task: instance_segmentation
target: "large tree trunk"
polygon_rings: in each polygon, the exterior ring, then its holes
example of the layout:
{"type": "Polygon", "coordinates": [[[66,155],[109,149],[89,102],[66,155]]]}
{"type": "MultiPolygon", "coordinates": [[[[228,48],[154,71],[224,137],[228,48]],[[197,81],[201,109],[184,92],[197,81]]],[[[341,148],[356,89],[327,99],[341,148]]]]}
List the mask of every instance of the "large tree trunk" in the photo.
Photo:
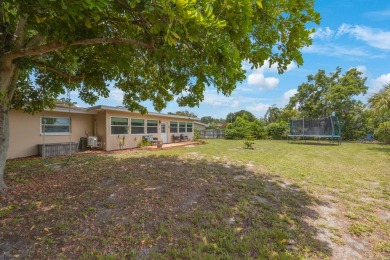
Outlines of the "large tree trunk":
{"type": "Polygon", "coordinates": [[[9,145],[9,114],[8,116],[9,111],[7,107],[2,104],[1,106],[0,104],[0,192],[4,192],[4,191],[6,187],[4,180],[4,171],[6,163],[7,156],[9,145]]]}
{"type": "Polygon", "coordinates": [[[19,74],[19,69],[14,65],[10,59],[6,59],[5,60],[3,56],[0,60],[0,193],[2,193],[6,187],[4,180],[4,173],[9,145],[9,110],[13,94],[16,88],[17,79],[19,74]]]}

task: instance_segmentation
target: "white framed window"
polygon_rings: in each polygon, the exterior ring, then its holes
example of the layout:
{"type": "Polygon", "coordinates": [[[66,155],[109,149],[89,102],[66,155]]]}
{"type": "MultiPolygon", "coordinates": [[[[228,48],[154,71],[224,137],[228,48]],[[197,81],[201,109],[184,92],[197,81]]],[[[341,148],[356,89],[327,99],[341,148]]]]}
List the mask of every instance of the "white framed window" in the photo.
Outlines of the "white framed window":
{"type": "Polygon", "coordinates": [[[178,133],[178,122],[172,121],[170,121],[170,133],[178,133]]]}
{"type": "Polygon", "coordinates": [[[48,135],[69,135],[71,131],[71,121],[70,117],[41,117],[41,134],[48,135]]]}
{"type": "Polygon", "coordinates": [[[158,133],[158,121],[156,120],[147,120],[147,133],[150,134],[158,133]]]}
{"type": "Polygon", "coordinates": [[[186,122],[179,122],[179,132],[181,133],[185,133],[186,131],[186,122]]]}
{"type": "Polygon", "coordinates": [[[128,118],[116,117],[111,117],[111,135],[123,135],[128,134],[129,125],[128,122],[128,118]]]}
{"type": "Polygon", "coordinates": [[[187,133],[192,133],[193,131],[193,124],[191,123],[187,123],[187,133]]]}
{"type": "Polygon", "coordinates": [[[144,119],[131,119],[131,134],[144,134],[145,132],[145,124],[144,119]]]}

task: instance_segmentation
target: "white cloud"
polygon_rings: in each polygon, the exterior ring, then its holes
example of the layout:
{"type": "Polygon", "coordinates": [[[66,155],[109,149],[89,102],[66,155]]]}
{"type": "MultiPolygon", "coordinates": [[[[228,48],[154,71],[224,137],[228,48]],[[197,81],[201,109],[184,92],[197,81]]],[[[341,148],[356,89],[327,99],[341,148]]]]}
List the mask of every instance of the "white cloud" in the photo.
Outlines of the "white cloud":
{"type": "Polygon", "coordinates": [[[207,90],[204,94],[204,100],[201,102],[215,107],[238,107],[240,103],[238,98],[236,97],[229,97],[222,95],[224,94],[219,94],[214,90],[207,90]]]}
{"type": "Polygon", "coordinates": [[[123,104],[123,100],[124,94],[122,90],[116,89],[112,89],[110,90],[109,99],[110,99],[114,101],[120,103],[118,104],[123,104]]]}
{"type": "Polygon", "coordinates": [[[336,34],[335,35],[336,39],[338,37],[344,36],[343,35],[348,33],[350,31],[351,27],[351,26],[347,24],[343,24],[340,26],[339,27],[336,34]]]}
{"type": "MultiPolygon", "coordinates": [[[[278,71],[277,66],[278,68],[278,64],[273,63],[275,64],[270,65],[270,63],[267,59],[264,63],[264,65],[259,68],[252,70],[247,79],[249,85],[255,85],[261,90],[268,89],[272,89],[278,86],[279,82],[279,79],[275,77],[267,77],[266,78],[265,73],[277,73],[278,71]]],[[[296,63],[293,62],[288,65],[287,66],[286,71],[290,71],[296,69],[297,67],[296,63]]]]}
{"type": "Polygon", "coordinates": [[[272,89],[276,87],[279,83],[279,79],[274,77],[265,77],[262,73],[258,71],[254,71],[253,73],[248,76],[248,84],[251,85],[256,85],[261,89],[272,89]]]}
{"type": "Polygon", "coordinates": [[[258,103],[259,104],[255,104],[250,106],[248,106],[244,109],[247,110],[254,114],[258,114],[259,113],[264,114],[267,110],[269,106],[268,104],[258,103]]]}
{"type": "Polygon", "coordinates": [[[297,89],[291,89],[289,90],[285,92],[284,91],[283,98],[284,100],[288,100],[287,101],[297,93],[297,89]]]}
{"type": "Polygon", "coordinates": [[[310,36],[314,39],[329,40],[334,37],[335,32],[336,31],[334,31],[328,27],[327,27],[324,29],[320,27],[321,28],[316,29],[316,31],[310,36]]]}
{"type": "Polygon", "coordinates": [[[359,66],[351,67],[347,70],[353,69],[351,68],[354,68],[358,71],[362,73],[363,73],[362,76],[363,77],[367,77],[367,70],[366,66],[362,65],[357,65],[359,66]]]}
{"type": "Polygon", "coordinates": [[[360,66],[356,66],[357,71],[358,71],[363,73],[363,77],[365,75],[367,70],[365,66],[363,65],[358,65],[360,66]]]}
{"type": "Polygon", "coordinates": [[[291,63],[287,65],[287,70],[285,71],[290,71],[298,68],[297,64],[294,62],[291,63]]]}
{"type": "Polygon", "coordinates": [[[377,78],[373,79],[370,80],[368,84],[369,86],[369,88],[368,93],[371,94],[379,92],[385,85],[390,83],[390,73],[386,74],[383,74],[377,78]]]}
{"type": "Polygon", "coordinates": [[[390,9],[386,9],[388,10],[375,11],[371,12],[368,12],[364,15],[378,19],[381,19],[390,17],[390,9]]]}
{"type": "Polygon", "coordinates": [[[307,53],[312,53],[330,56],[343,56],[360,57],[375,58],[379,58],[383,56],[374,55],[362,48],[356,47],[348,48],[350,47],[345,47],[333,44],[328,44],[326,45],[313,45],[306,47],[302,49],[302,52],[307,53]]]}
{"type": "Polygon", "coordinates": [[[354,37],[358,40],[364,41],[370,46],[384,50],[390,50],[390,31],[384,31],[380,29],[372,28],[365,26],[354,25],[342,24],[335,35],[339,37],[343,35],[348,34],[354,37]]]}

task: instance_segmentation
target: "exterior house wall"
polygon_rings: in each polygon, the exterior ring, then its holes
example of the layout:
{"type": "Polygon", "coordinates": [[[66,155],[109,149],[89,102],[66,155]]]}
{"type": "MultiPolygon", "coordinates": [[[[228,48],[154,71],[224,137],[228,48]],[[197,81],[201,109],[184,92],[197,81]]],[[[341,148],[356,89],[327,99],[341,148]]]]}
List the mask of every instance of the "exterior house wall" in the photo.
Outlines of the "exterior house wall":
{"type": "Polygon", "coordinates": [[[102,149],[105,150],[106,150],[107,146],[107,135],[109,128],[108,130],[106,119],[106,111],[99,111],[94,117],[94,135],[101,139],[102,143],[102,149]]]}
{"type": "Polygon", "coordinates": [[[194,134],[194,121],[192,120],[176,118],[168,118],[166,119],[167,123],[168,141],[168,142],[173,143],[173,135],[177,136],[181,134],[186,135],[188,138],[188,140],[193,140],[194,134]],[[170,122],[181,122],[192,123],[192,132],[181,132],[180,133],[179,128],[177,132],[172,132],[170,125],[170,122]]]}
{"type": "MultiPolygon", "coordinates": [[[[123,111],[119,111],[107,110],[105,114],[106,132],[106,143],[105,150],[110,151],[119,149],[119,141],[124,139],[118,139],[125,137],[123,149],[130,148],[135,148],[145,135],[151,135],[159,140],[162,140],[161,131],[161,123],[166,122],[167,140],[168,143],[173,142],[172,138],[172,134],[174,134],[170,132],[170,121],[181,122],[188,122],[193,123],[193,121],[188,119],[172,118],[163,116],[158,116],[150,114],[140,115],[142,114],[123,111]],[[113,117],[129,118],[128,119],[129,134],[111,134],[111,118],[113,117]],[[144,133],[140,134],[131,134],[131,119],[144,119],[144,133]],[[158,133],[152,133],[154,134],[147,133],[147,120],[158,120],[158,125],[157,129],[158,133]]],[[[182,133],[188,136],[189,140],[193,140],[193,129],[191,133],[182,133]]],[[[97,129],[101,129],[102,120],[97,120],[97,129]]],[[[174,133],[175,135],[179,135],[181,133],[174,133]]]]}
{"type": "MultiPolygon", "coordinates": [[[[41,133],[41,120],[42,114],[37,114],[33,115],[24,113],[21,111],[11,110],[9,114],[9,126],[10,132],[9,139],[10,143],[7,156],[7,159],[30,156],[38,154],[38,144],[43,144],[43,137],[41,133]]],[[[80,137],[85,137],[87,133],[93,133],[93,115],[87,114],[71,113],[71,141],[79,143],[80,137]]],[[[46,144],[51,143],[56,143],[69,142],[69,134],[64,135],[45,135],[44,140],[46,144]]],[[[47,117],[69,117],[68,112],[49,112],[47,111],[43,114],[47,117]]]]}

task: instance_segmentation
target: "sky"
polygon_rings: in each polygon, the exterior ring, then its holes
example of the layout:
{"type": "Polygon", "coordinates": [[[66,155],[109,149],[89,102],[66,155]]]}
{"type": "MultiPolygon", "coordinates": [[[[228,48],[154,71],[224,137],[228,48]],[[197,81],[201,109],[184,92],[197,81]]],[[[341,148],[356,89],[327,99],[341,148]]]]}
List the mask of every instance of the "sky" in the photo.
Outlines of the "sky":
{"type": "MultiPolygon", "coordinates": [[[[204,116],[211,116],[215,118],[225,118],[228,113],[243,110],[249,111],[259,118],[264,116],[267,109],[274,104],[282,109],[288,102],[290,97],[295,94],[298,86],[307,81],[307,75],[317,73],[319,69],[325,70],[327,74],[335,71],[337,66],[341,67],[343,73],[352,68],[356,68],[363,73],[367,79],[366,84],[369,88],[367,94],[361,97],[362,102],[366,102],[369,96],[379,91],[385,84],[390,82],[390,0],[316,0],[315,5],[316,11],[320,13],[321,17],[320,25],[315,25],[316,32],[312,36],[313,42],[311,46],[302,49],[304,64],[299,67],[293,62],[282,75],[278,74],[275,66],[269,67],[269,62],[259,69],[251,70],[249,64],[243,63],[243,67],[246,71],[246,78],[242,83],[238,83],[235,91],[228,97],[218,93],[212,88],[207,89],[204,94],[204,99],[197,108],[179,107],[176,102],[167,103],[167,108],[160,112],[165,113],[187,110],[194,113],[200,118],[204,116]]],[[[99,100],[95,105],[121,106],[123,94],[118,90],[113,89],[109,98],[99,100]]],[[[81,106],[88,106],[77,98],[77,93],[72,93],[71,99],[81,106]]],[[[151,112],[155,112],[151,102],[143,103],[151,112]]]]}

